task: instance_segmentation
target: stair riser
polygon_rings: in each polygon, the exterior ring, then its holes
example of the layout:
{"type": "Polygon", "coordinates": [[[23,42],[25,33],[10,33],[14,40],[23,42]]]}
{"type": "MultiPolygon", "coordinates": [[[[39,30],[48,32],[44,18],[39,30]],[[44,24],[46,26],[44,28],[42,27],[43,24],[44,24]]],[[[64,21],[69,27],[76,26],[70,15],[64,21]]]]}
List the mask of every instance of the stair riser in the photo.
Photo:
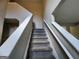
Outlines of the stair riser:
{"type": "Polygon", "coordinates": [[[52,56],[51,51],[47,51],[49,52],[32,52],[31,55],[34,56],[38,57],[41,56],[39,57],[47,56],[51,56],[51,54],[52,56]]]}
{"type": "Polygon", "coordinates": [[[38,34],[45,33],[44,31],[43,31],[34,31],[34,33],[40,33],[38,34]]]}
{"type": "Polygon", "coordinates": [[[46,36],[46,34],[42,34],[34,33],[33,36],[35,35],[36,36],[46,36]]]}
{"type": "Polygon", "coordinates": [[[50,46],[49,43],[33,43],[33,46],[50,46]]]}
{"type": "Polygon", "coordinates": [[[33,40],[32,43],[35,44],[48,44],[50,43],[46,40],[33,40]]]}
{"type": "Polygon", "coordinates": [[[50,56],[39,56],[37,57],[35,56],[30,57],[33,59],[50,59],[52,57],[50,56]]]}
{"type": "Polygon", "coordinates": [[[45,37],[47,38],[40,38],[32,37],[33,40],[47,40],[49,38],[45,37]]]}

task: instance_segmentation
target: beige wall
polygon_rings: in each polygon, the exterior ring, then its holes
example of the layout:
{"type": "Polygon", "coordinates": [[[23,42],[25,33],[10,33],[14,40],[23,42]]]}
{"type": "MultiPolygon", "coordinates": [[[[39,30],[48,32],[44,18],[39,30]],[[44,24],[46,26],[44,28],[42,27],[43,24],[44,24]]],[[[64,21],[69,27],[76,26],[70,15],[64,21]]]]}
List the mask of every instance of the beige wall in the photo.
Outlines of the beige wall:
{"type": "MultiPolygon", "coordinates": [[[[51,16],[53,12],[61,0],[44,0],[44,5],[45,3],[44,8],[45,6],[44,12],[45,10],[44,15],[45,15],[44,18],[51,22],[51,16]]],[[[53,20],[54,20],[54,19],[53,18],[53,20]]]]}
{"type": "Polygon", "coordinates": [[[75,37],[79,39],[79,25],[77,26],[71,26],[70,28],[71,34],[75,36],[75,37]]]}
{"type": "Polygon", "coordinates": [[[5,12],[8,0],[0,0],[0,41],[1,43],[1,39],[3,27],[4,18],[5,16],[5,12]]]}
{"type": "Polygon", "coordinates": [[[31,12],[32,12],[34,17],[33,18],[34,23],[35,21],[35,28],[42,28],[43,26],[42,27],[43,20],[42,22],[43,12],[43,0],[12,0],[18,3],[25,8],[31,12]],[[36,16],[37,16],[37,17],[36,18],[36,16]]]}
{"type": "Polygon", "coordinates": [[[15,1],[30,11],[35,15],[37,15],[42,16],[43,12],[42,0],[13,0],[15,1]]]}

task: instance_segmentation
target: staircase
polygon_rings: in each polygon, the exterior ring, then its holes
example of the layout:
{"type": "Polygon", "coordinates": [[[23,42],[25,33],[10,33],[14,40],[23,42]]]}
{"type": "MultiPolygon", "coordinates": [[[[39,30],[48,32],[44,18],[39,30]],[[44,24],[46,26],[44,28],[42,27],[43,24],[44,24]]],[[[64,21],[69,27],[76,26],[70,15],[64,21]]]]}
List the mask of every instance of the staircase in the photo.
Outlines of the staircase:
{"type": "Polygon", "coordinates": [[[53,50],[52,49],[50,46],[50,44],[48,40],[48,37],[47,37],[44,29],[36,29],[33,31],[32,38],[32,39],[29,51],[29,58],[27,59],[55,59],[55,58],[52,53],[53,50]]]}

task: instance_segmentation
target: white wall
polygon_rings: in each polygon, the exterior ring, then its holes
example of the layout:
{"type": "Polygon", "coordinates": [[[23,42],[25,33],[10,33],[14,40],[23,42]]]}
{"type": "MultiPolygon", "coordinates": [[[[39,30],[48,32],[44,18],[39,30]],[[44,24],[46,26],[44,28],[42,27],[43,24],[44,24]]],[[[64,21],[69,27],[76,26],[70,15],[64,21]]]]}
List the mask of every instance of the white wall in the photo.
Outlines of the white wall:
{"type": "Polygon", "coordinates": [[[1,39],[3,28],[3,26],[5,14],[8,1],[9,0],[0,0],[0,41],[1,43],[1,39]]]}
{"type": "Polygon", "coordinates": [[[61,22],[62,21],[63,23],[73,23],[78,21],[79,22],[79,0],[64,0],[64,2],[61,2],[61,4],[60,4],[61,6],[57,8],[57,10],[55,11],[55,17],[56,17],[56,19],[58,22],[61,22]],[[62,4],[62,5],[61,4],[62,4]]]}
{"type": "Polygon", "coordinates": [[[51,17],[53,21],[54,21],[54,16],[50,17],[52,16],[51,15],[61,0],[46,0],[45,3],[45,10],[44,14],[45,12],[44,16],[45,14],[44,18],[51,22],[51,17]]]}
{"type": "Polygon", "coordinates": [[[37,29],[42,28],[43,28],[43,22],[42,18],[38,15],[34,15],[33,17],[33,21],[35,24],[35,28],[39,28],[37,29]]]}

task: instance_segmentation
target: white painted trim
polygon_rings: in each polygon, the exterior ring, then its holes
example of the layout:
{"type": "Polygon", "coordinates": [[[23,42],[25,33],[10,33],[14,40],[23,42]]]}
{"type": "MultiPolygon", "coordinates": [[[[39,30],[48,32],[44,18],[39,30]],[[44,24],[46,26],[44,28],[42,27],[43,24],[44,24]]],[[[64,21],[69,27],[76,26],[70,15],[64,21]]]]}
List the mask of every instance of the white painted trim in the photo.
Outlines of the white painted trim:
{"type": "Polygon", "coordinates": [[[56,28],[66,39],[77,51],[79,54],[79,40],[73,36],[73,35],[68,32],[58,24],[56,22],[52,22],[52,23],[56,28]]]}
{"type": "Polygon", "coordinates": [[[25,51],[24,58],[22,59],[26,59],[27,55],[27,53],[29,46],[30,41],[31,37],[31,33],[33,32],[30,32],[29,40],[27,44],[27,46],[25,51]]]}
{"type": "MultiPolygon", "coordinates": [[[[32,15],[32,13],[30,13],[30,12],[26,10],[26,12],[28,15],[23,19],[23,18],[19,20],[24,20],[23,21],[20,25],[12,34],[0,47],[0,58],[2,59],[6,58],[4,59],[8,59],[10,55],[17,43],[18,43],[19,39],[24,31],[28,24],[31,19],[32,15]]],[[[19,5],[16,3],[11,3],[14,4],[16,6],[17,5],[21,8],[23,8],[23,12],[25,9],[19,5]]],[[[16,14],[17,14],[17,12],[13,13],[16,14]]],[[[13,20],[15,17],[14,17],[13,17],[12,15],[13,20]]],[[[15,16],[18,17],[19,15],[19,13],[18,16],[15,16]]],[[[15,8],[14,10],[16,11],[15,8]]],[[[11,15],[13,14],[12,12],[11,15]]],[[[17,19],[19,18],[16,18],[16,20],[17,19]]],[[[9,18],[8,16],[7,18],[9,18]]],[[[21,17],[22,17],[22,16],[21,15],[21,17]]]]}
{"type": "Polygon", "coordinates": [[[74,59],[74,58],[69,52],[59,39],[52,29],[50,27],[45,20],[44,21],[50,30],[53,34],[60,45],[69,58],[70,59],[74,59]]]}
{"type": "Polygon", "coordinates": [[[13,33],[4,43],[0,48],[0,56],[9,56],[16,45],[19,39],[23,32],[30,20],[32,16],[33,15],[29,16],[28,16],[25,20],[15,31],[14,33],[13,31],[13,33]],[[5,52],[6,52],[6,53],[5,54],[5,52]]]}

